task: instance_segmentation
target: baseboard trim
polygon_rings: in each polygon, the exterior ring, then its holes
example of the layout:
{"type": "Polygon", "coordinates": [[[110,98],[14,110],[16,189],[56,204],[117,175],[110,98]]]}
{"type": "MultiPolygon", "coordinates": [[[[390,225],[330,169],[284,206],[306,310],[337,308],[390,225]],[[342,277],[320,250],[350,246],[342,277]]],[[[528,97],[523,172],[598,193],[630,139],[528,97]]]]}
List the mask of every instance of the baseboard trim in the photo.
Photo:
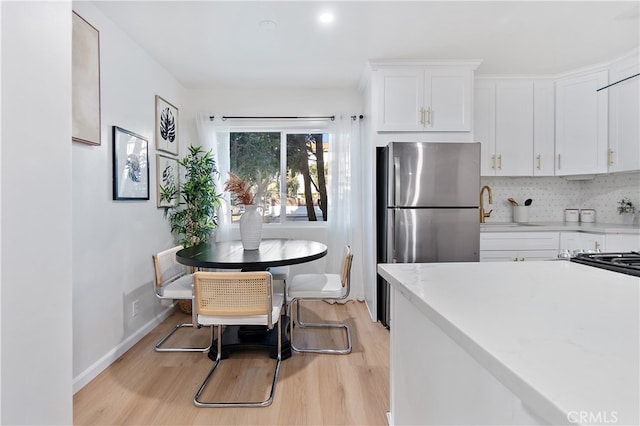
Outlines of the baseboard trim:
{"type": "Polygon", "coordinates": [[[175,310],[175,305],[171,305],[165,309],[130,336],[125,339],[96,362],[73,379],[73,394],[75,394],[107,368],[121,356],[126,352],[169,316],[175,310]]]}

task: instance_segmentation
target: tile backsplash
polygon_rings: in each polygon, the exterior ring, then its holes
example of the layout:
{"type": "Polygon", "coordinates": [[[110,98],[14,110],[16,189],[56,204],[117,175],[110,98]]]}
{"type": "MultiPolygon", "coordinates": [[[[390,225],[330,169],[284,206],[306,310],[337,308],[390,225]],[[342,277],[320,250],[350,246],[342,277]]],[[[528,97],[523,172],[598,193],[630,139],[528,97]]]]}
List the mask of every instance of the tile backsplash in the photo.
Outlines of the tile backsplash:
{"type": "MultiPolygon", "coordinates": [[[[624,197],[628,197],[637,209],[640,208],[640,172],[600,175],[590,180],[569,180],[563,177],[481,177],[481,185],[489,185],[493,193],[493,212],[486,222],[512,222],[512,209],[507,199],[512,196],[521,206],[528,197],[533,200],[529,210],[529,222],[564,222],[564,209],[596,209],[596,222],[604,223],[619,224],[623,223],[623,219],[617,212],[618,201],[624,197]]],[[[634,222],[638,224],[638,210],[634,222]]],[[[485,209],[487,202],[487,198],[485,194],[485,209]]]]}

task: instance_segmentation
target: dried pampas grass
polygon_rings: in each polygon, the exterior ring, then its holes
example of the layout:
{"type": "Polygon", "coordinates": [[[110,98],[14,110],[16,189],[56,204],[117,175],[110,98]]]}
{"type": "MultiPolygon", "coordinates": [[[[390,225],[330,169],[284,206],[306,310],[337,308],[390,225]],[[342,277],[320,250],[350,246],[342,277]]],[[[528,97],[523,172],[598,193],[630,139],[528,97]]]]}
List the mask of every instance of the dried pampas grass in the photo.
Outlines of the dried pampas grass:
{"type": "Polygon", "coordinates": [[[225,183],[224,189],[235,195],[235,199],[237,204],[248,205],[252,205],[254,201],[254,195],[251,194],[250,188],[245,179],[243,179],[231,172],[228,172],[229,178],[225,183]]]}

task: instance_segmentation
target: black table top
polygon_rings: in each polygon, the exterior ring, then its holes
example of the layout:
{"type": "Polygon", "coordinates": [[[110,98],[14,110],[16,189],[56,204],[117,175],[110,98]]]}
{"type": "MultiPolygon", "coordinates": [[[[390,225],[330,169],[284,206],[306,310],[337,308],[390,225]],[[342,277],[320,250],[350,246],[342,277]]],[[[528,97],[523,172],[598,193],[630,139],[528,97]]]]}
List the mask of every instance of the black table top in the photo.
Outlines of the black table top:
{"type": "Polygon", "coordinates": [[[183,249],[176,253],[176,258],[179,263],[194,267],[205,268],[237,269],[250,270],[264,270],[271,267],[299,264],[312,261],[321,258],[327,254],[327,245],[315,241],[288,239],[263,239],[258,250],[244,250],[241,241],[209,242],[183,249]]]}

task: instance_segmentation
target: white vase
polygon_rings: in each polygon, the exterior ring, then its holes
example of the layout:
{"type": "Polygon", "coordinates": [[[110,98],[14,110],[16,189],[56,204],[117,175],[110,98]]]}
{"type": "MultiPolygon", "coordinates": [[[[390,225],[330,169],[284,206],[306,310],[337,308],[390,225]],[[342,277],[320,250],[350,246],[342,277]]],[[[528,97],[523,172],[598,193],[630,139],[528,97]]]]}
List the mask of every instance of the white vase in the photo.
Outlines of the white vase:
{"type": "Polygon", "coordinates": [[[263,219],[262,214],[257,205],[245,205],[245,211],[242,215],[239,222],[240,232],[242,242],[244,250],[255,250],[259,248],[262,236],[263,219]]]}
{"type": "Polygon", "coordinates": [[[629,225],[633,224],[635,216],[635,214],[630,212],[629,213],[625,213],[621,214],[623,224],[628,225],[629,225]]]}

